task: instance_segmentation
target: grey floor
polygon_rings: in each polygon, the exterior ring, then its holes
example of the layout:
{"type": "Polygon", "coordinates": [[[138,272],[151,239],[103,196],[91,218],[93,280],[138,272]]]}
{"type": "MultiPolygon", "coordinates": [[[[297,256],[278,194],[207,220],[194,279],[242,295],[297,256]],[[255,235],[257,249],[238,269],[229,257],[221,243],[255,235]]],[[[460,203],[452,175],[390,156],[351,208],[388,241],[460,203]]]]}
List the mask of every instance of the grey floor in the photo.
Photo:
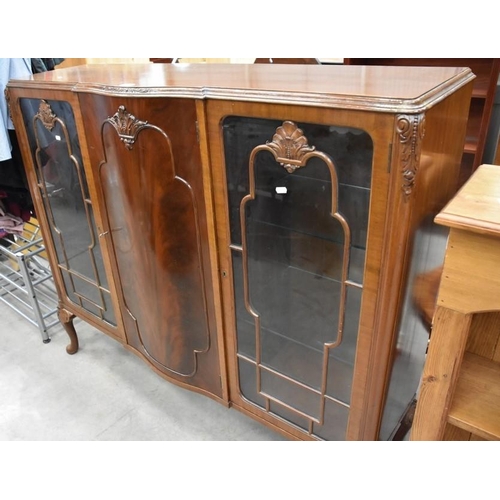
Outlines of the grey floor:
{"type": "Polygon", "coordinates": [[[285,441],[283,437],[236,410],[228,408],[206,397],[178,387],[161,378],[140,359],[117,342],[79,320],[74,321],[80,340],[80,351],[72,357],[64,351],[69,339],[60,325],[50,328],[51,342],[44,345],[39,330],[4,304],[0,302],[0,440],[7,441],[223,441],[285,441]]]}

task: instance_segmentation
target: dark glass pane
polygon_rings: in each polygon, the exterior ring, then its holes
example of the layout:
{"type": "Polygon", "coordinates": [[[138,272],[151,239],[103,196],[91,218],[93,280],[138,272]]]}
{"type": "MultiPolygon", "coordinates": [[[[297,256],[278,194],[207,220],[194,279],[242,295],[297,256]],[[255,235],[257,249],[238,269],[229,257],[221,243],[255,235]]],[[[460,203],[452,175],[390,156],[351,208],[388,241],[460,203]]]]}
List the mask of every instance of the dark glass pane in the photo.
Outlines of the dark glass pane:
{"type": "Polygon", "coordinates": [[[265,408],[265,398],[257,393],[256,370],[255,364],[242,359],[238,359],[240,389],[242,396],[246,398],[247,400],[260,406],[265,408]]]}
{"type": "MultiPolygon", "coordinates": [[[[371,171],[373,155],[373,145],[370,136],[362,130],[350,128],[303,123],[297,125],[302,129],[310,144],[318,150],[328,154],[332,159],[336,168],[339,184],[345,186],[339,190],[339,211],[348,219],[353,235],[353,246],[365,248],[369,197],[369,190],[371,186],[371,171]]],[[[249,191],[248,165],[250,154],[254,147],[271,141],[277,127],[282,126],[282,121],[232,116],[225,119],[223,125],[225,160],[229,202],[231,241],[235,244],[241,244],[241,230],[239,222],[239,208],[241,200],[249,191]]],[[[330,174],[319,159],[313,158],[308,163],[307,167],[299,169],[293,174],[289,174],[284,169],[267,172],[268,183],[263,182],[258,188],[269,186],[273,181],[277,186],[292,176],[307,178],[317,183],[316,190],[327,189],[326,184],[330,182],[330,174]]],[[[261,168],[265,161],[265,157],[271,154],[263,153],[256,160],[256,168],[261,168]]],[[[307,227],[313,227],[315,223],[310,220],[307,227]]]]}
{"type": "Polygon", "coordinates": [[[100,317],[100,310],[104,311],[108,322],[115,324],[113,312],[108,310],[109,305],[99,291],[99,286],[107,289],[107,283],[95,224],[86,181],[73,111],[68,103],[63,101],[42,101],[38,99],[21,99],[21,106],[36,170],[40,191],[51,226],[50,230],[58,261],[62,268],[74,273],[76,277],[72,280],[65,276],[64,280],[68,297],[77,304],[100,317]],[[76,294],[80,294],[88,300],[81,301],[76,294]],[[86,276],[87,280],[79,279],[78,275],[86,276]]]}
{"type": "Polygon", "coordinates": [[[330,350],[328,364],[328,377],[327,381],[326,394],[345,403],[349,404],[351,400],[351,391],[352,379],[354,371],[354,362],[356,355],[356,344],[358,337],[359,316],[361,308],[362,289],[348,286],[347,292],[345,321],[341,345],[330,350]]]}
{"type": "MultiPolygon", "coordinates": [[[[259,151],[250,165],[250,156],[253,148],[271,141],[277,128],[283,124],[279,121],[237,117],[228,117],[223,124],[231,238],[233,246],[242,245],[242,251],[232,250],[238,352],[260,363],[261,389],[273,402],[273,409],[282,408],[281,416],[295,423],[301,420],[303,429],[308,421],[302,414],[321,421],[322,392],[349,405],[359,322],[368,220],[373,149],[370,137],[361,130],[298,123],[310,145],[330,156],[334,164],[334,173],[322,158],[311,158],[306,165],[290,173],[277,162],[271,151],[259,151]],[[343,323],[343,340],[337,348],[327,348],[337,340],[341,319],[343,323]],[[250,171],[254,176],[255,193],[250,193],[250,171]],[[244,276],[248,285],[248,304],[244,300],[244,276]],[[348,278],[360,286],[342,282],[345,271],[348,278]],[[344,259],[345,244],[350,261],[344,259]],[[338,199],[331,199],[337,188],[338,199]],[[345,292],[345,307],[341,306],[345,292]]],[[[331,414],[341,412],[342,418],[335,417],[331,424],[335,427],[340,420],[341,430],[334,431],[344,435],[348,409],[334,402],[341,410],[328,410],[331,414]]],[[[255,386],[255,398],[261,399],[255,386]]],[[[251,379],[258,384],[254,372],[251,379]]],[[[248,389],[249,381],[241,382],[248,389]]]]}
{"type": "Polygon", "coordinates": [[[320,414],[320,409],[321,399],[320,395],[277,374],[269,372],[265,369],[261,369],[261,376],[262,392],[270,396],[282,404],[287,405],[300,412],[313,418],[319,418],[320,414]]]}
{"type": "Polygon", "coordinates": [[[419,386],[425,361],[430,331],[428,325],[423,321],[421,311],[418,310],[413,293],[416,278],[443,265],[445,255],[448,233],[448,228],[433,223],[434,216],[428,216],[416,232],[414,241],[409,273],[405,294],[402,317],[400,322],[389,386],[379,436],[379,440],[387,440],[391,439],[407,409],[415,397],[419,386]]]}
{"type": "Polygon", "coordinates": [[[242,256],[241,252],[233,251],[232,253],[233,269],[234,299],[236,311],[237,333],[237,352],[255,360],[255,326],[253,318],[247,311],[244,304],[243,285],[242,256]]]}
{"type": "Polygon", "coordinates": [[[314,424],[313,430],[313,434],[325,440],[332,441],[344,441],[346,433],[349,414],[349,409],[333,401],[327,399],[325,402],[325,421],[324,425],[314,424]]]}
{"type": "Polygon", "coordinates": [[[292,410],[290,410],[283,406],[278,403],[270,401],[270,412],[278,416],[300,428],[305,431],[308,431],[309,425],[310,420],[297,414],[297,413],[292,410]]]}

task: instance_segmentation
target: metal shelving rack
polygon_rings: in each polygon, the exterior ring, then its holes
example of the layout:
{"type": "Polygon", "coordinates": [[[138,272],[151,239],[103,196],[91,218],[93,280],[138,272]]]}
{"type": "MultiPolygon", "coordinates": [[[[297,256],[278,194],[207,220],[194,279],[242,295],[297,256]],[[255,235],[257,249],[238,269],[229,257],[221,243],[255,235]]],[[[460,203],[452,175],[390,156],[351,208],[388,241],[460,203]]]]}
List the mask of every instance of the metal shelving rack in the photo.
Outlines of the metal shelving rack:
{"type": "Polygon", "coordinates": [[[39,329],[44,343],[50,342],[49,329],[58,323],[57,312],[58,299],[56,290],[48,262],[45,257],[45,249],[39,226],[33,219],[24,225],[23,235],[16,235],[12,241],[7,241],[8,246],[0,246],[0,301],[6,304],[39,329]]]}

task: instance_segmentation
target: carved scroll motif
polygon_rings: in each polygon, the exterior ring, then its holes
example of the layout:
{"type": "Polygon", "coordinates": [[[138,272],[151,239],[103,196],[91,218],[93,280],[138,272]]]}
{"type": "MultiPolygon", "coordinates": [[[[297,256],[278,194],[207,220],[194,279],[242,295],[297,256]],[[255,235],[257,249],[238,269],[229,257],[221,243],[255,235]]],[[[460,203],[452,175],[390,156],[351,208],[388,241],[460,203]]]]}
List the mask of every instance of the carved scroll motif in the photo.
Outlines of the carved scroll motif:
{"type": "Polygon", "coordinates": [[[402,189],[406,198],[410,195],[414,186],[420,158],[421,142],[425,133],[425,115],[400,115],[397,120],[397,133],[398,131],[401,147],[400,157],[401,165],[401,170],[403,177],[402,189]]]}
{"type": "Polygon", "coordinates": [[[282,126],[278,127],[273,137],[272,142],[267,142],[267,146],[274,151],[276,159],[289,173],[293,173],[296,169],[305,166],[308,158],[307,155],[315,150],[315,146],[309,146],[308,141],[303,132],[296,124],[290,121],[285,121],[282,126]]]}
{"type": "Polygon", "coordinates": [[[125,106],[121,105],[113,116],[107,119],[106,122],[110,123],[116,130],[121,140],[125,145],[127,149],[131,150],[137,138],[137,136],[142,129],[148,126],[148,122],[139,120],[133,115],[126,111],[125,106]]]}
{"type": "Polygon", "coordinates": [[[47,101],[41,99],[38,112],[34,117],[39,119],[47,130],[50,131],[54,128],[57,117],[53,112],[50,106],[47,101]]]}

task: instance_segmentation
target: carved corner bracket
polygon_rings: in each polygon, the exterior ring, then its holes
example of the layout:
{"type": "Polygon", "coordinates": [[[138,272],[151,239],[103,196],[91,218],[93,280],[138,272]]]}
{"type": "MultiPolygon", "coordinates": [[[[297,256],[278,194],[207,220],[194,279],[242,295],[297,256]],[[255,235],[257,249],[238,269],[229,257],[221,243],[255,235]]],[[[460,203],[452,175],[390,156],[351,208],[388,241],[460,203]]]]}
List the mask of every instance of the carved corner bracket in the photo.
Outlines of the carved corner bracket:
{"type": "Polygon", "coordinates": [[[117,112],[113,116],[106,119],[105,121],[113,126],[117,132],[120,139],[124,144],[127,149],[131,150],[135,142],[140,131],[144,128],[148,127],[148,122],[139,120],[133,115],[129,113],[123,105],[120,105],[117,112]]]}
{"type": "Polygon", "coordinates": [[[53,112],[48,102],[41,99],[38,112],[34,117],[39,119],[47,130],[51,131],[54,127],[57,119],[57,116],[53,112]]]}
{"type": "Polygon", "coordinates": [[[400,154],[401,171],[403,179],[402,189],[406,199],[411,195],[414,185],[420,159],[421,145],[422,140],[425,134],[425,114],[418,115],[399,115],[396,122],[397,130],[401,147],[400,154]]]}
{"type": "Polygon", "coordinates": [[[281,126],[277,128],[275,133],[271,142],[266,143],[269,148],[273,151],[277,162],[286,169],[289,173],[293,173],[296,169],[305,166],[309,154],[315,150],[315,146],[309,146],[308,141],[303,132],[293,121],[285,121],[281,126]]]}

